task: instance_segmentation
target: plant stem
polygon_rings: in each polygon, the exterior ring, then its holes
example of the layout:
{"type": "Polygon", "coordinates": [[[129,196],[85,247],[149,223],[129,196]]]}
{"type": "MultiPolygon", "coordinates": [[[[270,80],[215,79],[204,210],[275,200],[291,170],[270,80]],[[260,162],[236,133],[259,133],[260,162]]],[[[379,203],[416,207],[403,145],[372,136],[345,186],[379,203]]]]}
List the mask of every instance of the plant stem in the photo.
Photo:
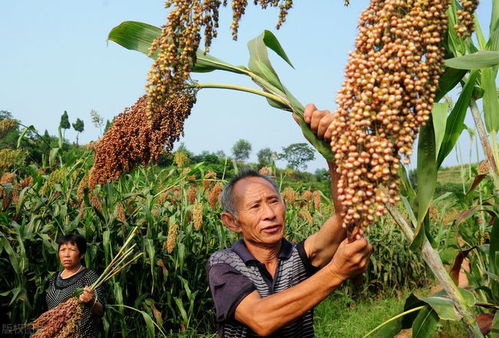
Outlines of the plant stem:
{"type": "MultiPolygon", "coordinates": [[[[444,266],[438,253],[431,245],[427,238],[425,236],[422,248],[422,256],[441,285],[453,302],[456,310],[460,314],[469,334],[473,337],[483,337],[477,325],[472,313],[466,305],[458,287],[455,285],[444,266]]],[[[414,238],[413,230],[398,210],[393,205],[387,204],[385,206],[396,222],[402,230],[402,231],[407,238],[411,243],[414,238]]]]}
{"type": "Polygon", "coordinates": [[[484,149],[485,155],[490,166],[490,171],[493,178],[494,183],[495,187],[495,192],[499,197],[499,177],[498,164],[499,160],[496,153],[497,149],[497,145],[495,143],[495,135],[491,135],[492,141],[494,145],[494,152],[490,145],[487,137],[487,133],[483,122],[481,116],[480,111],[476,103],[476,100],[472,99],[470,103],[470,106],[472,114],[483,149],[484,149]]]}
{"type": "Polygon", "coordinates": [[[214,88],[234,90],[239,91],[246,92],[258,95],[278,102],[284,105],[288,105],[288,103],[281,98],[273,94],[260,90],[249,87],[242,86],[230,84],[210,83],[196,83],[191,87],[198,88],[214,88]]]}

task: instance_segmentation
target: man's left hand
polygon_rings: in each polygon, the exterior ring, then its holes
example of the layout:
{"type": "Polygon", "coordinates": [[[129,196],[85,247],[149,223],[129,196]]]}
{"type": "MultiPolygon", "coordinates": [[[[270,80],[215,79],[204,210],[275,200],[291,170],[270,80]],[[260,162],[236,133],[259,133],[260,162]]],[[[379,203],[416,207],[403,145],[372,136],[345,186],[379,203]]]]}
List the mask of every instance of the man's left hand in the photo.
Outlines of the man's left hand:
{"type": "Polygon", "coordinates": [[[304,120],[310,127],[313,132],[320,138],[324,139],[328,141],[331,139],[331,131],[329,128],[333,119],[333,115],[327,110],[318,110],[315,105],[311,104],[305,105],[304,114],[304,120]]]}

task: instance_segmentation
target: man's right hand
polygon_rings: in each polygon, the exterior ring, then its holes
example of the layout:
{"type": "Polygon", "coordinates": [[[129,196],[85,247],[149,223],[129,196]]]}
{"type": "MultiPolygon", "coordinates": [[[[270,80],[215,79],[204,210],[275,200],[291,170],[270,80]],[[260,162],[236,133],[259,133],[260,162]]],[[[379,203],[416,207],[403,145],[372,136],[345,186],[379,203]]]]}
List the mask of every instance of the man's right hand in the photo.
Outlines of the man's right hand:
{"type": "Polygon", "coordinates": [[[336,252],[330,262],[325,268],[332,274],[337,276],[344,281],[366,271],[370,256],[372,252],[372,247],[362,234],[357,234],[354,241],[350,242],[348,238],[343,240],[340,244],[336,252]]]}

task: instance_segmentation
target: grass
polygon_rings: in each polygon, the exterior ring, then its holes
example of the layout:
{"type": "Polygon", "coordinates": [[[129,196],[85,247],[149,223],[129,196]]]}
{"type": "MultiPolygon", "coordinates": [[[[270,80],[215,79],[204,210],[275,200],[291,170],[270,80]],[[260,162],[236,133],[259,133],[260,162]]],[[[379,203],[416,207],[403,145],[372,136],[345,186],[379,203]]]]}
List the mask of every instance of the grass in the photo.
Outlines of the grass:
{"type": "MultiPolygon", "coordinates": [[[[370,299],[362,297],[358,300],[354,300],[349,296],[339,291],[334,293],[317,306],[314,312],[314,325],[316,337],[320,338],[329,337],[353,338],[362,337],[377,326],[402,311],[405,301],[411,292],[406,290],[397,294],[385,295],[370,299]]],[[[463,338],[467,337],[463,324],[460,322],[439,322],[438,332],[431,335],[432,338],[463,338]]],[[[417,294],[423,294],[429,292],[426,290],[418,290],[417,294]]],[[[411,337],[410,332],[399,337],[411,337]]]]}
{"type": "Polygon", "coordinates": [[[400,312],[404,305],[405,299],[410,293],[406,291],[397,296],[397,295],[386,296],[381,298],[354,300],[347,295],[339,292],[334,293],[320,304],[316,309],[314,313],[314,321],[316,337],[362,337],[376,326],[400,312]]]}

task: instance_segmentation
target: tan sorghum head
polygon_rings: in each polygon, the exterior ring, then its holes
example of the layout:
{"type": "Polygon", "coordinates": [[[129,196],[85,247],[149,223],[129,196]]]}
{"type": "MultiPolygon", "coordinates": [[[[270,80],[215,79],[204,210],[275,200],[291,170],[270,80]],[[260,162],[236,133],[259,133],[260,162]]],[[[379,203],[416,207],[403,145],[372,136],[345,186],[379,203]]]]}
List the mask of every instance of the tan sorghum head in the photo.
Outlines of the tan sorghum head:
{"type": "Polygon", "coordinates": [[[449,5],[448,0],[371,0],[369,7],[361,13],[358,34],[345,71],[345,80],[337,98],[338,107],[330,128],[332,132],[331,146],[340,176],[338,187],[339,198],[344,206],[344,224],[351,232],[355,226],[365,227],[373,222],[375,216],[386,214],[384,203],[394,203],[398,198],[399,186],[398,177],[399,161],[403,158],[407,163],[412,151],[412,145],[420,127],[429,119],[442,68],[444,49],[442,43],[447,31],[447,20],[446,11],[449,5]],[[387,188],[387,195],[379,188],[381,184],[387,188]]]}
{"type": "Polygon", "coordinates": [[[170,224],[168,231],[167,239],[165,243],[165,247],[168,253],[172,253],[175,247],[178,234],[178,225],[179,224],[175,223],[171,225],[170,224]]]}
{"type": "Polygon", "coordinates": [[[200,202],[195,202],[193,206],[193,219],[194,227],[197,231],[198,230],[201,228],[203,220],[203,204],[200,202]]]}

